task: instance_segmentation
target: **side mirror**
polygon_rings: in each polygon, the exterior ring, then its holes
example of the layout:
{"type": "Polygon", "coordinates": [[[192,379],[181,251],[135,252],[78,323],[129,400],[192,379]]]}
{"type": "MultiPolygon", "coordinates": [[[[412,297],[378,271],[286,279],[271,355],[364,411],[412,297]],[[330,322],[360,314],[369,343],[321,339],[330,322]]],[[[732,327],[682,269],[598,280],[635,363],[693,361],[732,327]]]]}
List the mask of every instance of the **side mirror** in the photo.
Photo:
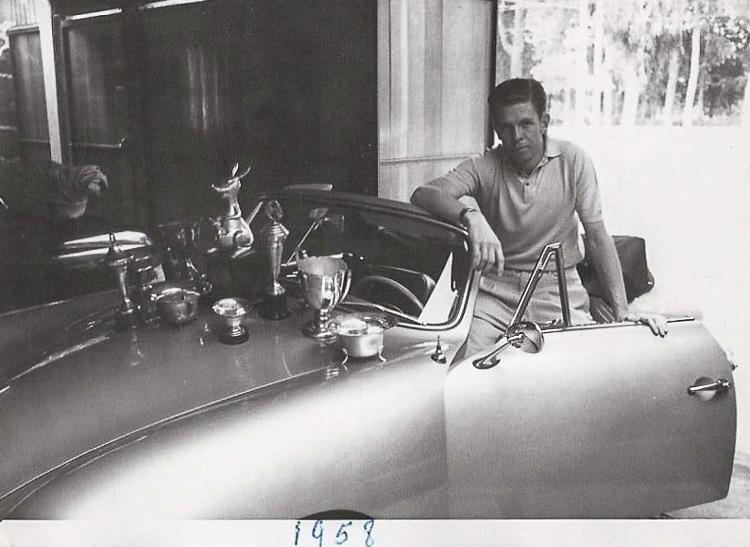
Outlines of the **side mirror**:
{"type": "Polygon", "coordinates": [[[539,325],[533,322],[527,321],[523,321],[511,325],[503,336],[489,354],[475,360],[472,364],[477,368],[483,370],[491,368],[500,363],[499,354],[510,345],[526,353],[535,354],[542,350],[544,343],[544,337],[541,329],[539,325]]]}
{"type": "Polygon", "coordinates": [[[527,353],[534,354],[538,353],[542,350],[544,343],[544,337],[541,329],[539,325],[533,322],[527,321],[523,321],[510,326],[506,334],[513,346],[527,353]]]}

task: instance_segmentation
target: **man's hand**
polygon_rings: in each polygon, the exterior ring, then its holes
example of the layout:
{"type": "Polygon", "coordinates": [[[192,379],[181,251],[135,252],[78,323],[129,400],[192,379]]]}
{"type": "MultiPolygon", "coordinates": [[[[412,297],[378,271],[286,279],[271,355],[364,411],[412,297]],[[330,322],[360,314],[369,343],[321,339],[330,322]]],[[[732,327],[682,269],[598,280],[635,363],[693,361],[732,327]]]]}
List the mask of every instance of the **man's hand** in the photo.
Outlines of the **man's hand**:
{"type": "Polygon", "coordinates": [[[627,316],[624,318],[625,320],[645,324],[649,326],[654,335],[657,335],[662,337],[666,336],[668,332],[667,319],[662,315],[656,313],[646,312],[629,312],[627,316]]]}
{"type": "Polygon", "coordinates": [[[501,243],[493,230],[482,213],[478,211],[473,211],[465,215],[465,221],[469,234],[471,253],[472,267],[477,270],[485,272],[501,272],[504,267],[504,256],[501,243]]]}
{"type": "Polygon", "coordinates": [[[654,334],[663,337],[667,334],[667,322],[665,317],[658,314],[647,312],[630,312],[627,301],[621,266],[613,240],[606,230],[602,221],[584,224],[586,235],[586,252],[590,254],[593,262],[602,278],[614,312],[615,321],[632,321],[648,325],[654,334]]]}

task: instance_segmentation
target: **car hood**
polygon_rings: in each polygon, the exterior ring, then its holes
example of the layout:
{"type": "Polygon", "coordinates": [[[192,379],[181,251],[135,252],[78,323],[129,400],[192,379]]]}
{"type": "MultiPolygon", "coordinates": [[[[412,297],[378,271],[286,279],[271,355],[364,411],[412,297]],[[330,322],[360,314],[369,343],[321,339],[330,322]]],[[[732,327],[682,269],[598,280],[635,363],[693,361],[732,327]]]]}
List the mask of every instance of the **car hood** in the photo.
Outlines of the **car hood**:
{"type": "MultiPolygon", "coordinates": [[[[262,320],[253,312],[245,319],[251,341],[236,347],[219,342],[217,318],[207,309],[202,309],[197,320],[179,327],[165,324],[133,330],[116,330],[112,319],[117,293],[103,293],[0,315],[0,429],[3,441],[0,445],[0,497],[83,455],[93,457],[114,443],[134,440],[157,425],[232,398],[303,380],[320,381],[322,369],[342,362],[342,351],[334,345],[321,345],[301,335],[303,324],[311,318],[311,312],[297,304],[291,318],[281,321],[262,320]]],[[[391,362],[405,361],[424,350],[409,333],[387,339],[391,362]]]]}

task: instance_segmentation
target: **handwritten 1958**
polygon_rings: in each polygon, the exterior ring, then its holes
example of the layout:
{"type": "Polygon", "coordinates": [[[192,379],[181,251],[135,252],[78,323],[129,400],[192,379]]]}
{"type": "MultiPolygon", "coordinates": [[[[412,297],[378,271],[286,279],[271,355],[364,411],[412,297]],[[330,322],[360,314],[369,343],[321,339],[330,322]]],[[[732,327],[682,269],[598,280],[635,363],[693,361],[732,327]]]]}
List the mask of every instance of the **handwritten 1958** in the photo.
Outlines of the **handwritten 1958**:
{"type": "Polygon", "coordinates": [[[346,545],[350,547],[373,547],[375,543],[373,532],[375,520],[367,520],[360,526],[359,522],[355,525],[353,521],[330,521],[316,520],[307,522],[297,521],[294,530],[294,547],[305,547],[309,546],[322,547],[346,545]]]}

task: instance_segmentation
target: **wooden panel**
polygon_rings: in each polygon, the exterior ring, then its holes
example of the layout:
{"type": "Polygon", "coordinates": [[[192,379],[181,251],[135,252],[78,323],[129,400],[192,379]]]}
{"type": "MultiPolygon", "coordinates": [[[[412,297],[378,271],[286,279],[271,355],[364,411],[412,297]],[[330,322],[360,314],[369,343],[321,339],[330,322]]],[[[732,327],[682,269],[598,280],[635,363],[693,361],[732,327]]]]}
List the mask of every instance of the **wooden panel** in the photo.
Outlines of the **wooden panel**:
{"type": "Polygon", "coordinates": [[[482,151],[487,145],[487,129],[489,118],[487,98],[494,83],[491,79],[493,72],[491,51],[494,44],[492,18],[492,3],[485,0],[476,0],[468,2],[445,2],[444,20],[445,26],[443,56],[443,114],[440,132],[442,139],[442,152],[482,151]]]}
{"type": "Polygon", "coordinates": [[[251,131],[248,151],[256,168],[258,186],[278,186],[296,183],[333,183],[336,189],[373,194],[377,193],[377,83],[376,0],[291,0],[282,4],[258,2],[247,22],[253,33],[249,47],[253,52],[244,75],[243,115],[246,127],[251,131]]]}
{"type": "Polygon", "coordinates": [[[51,158],[48,130],[47,115],[41,54],[40,36],[37,29],[28,29],[8,33],[13,64],[19,143],[19,156],[26,161],[47,161],[51,158]]]}
{"type": "Polygon", "coordinates": [[[491,87],[493,31],[492,18],[492,3],[485,0],[470,0],[459,2],[444,0],[382,0],[379,12],[381,31],[379,37],[380,56],[379,73],[381,94],[379,196],[407,199],[415,187],[441,174],[442,167],[456,165],[456,159],[480,152],[486,147],[488,120],[487,95],[491,87]]]}
{"type": "MultiPolygon", "coordinates": [[[[218,61],[219,45],[210,39],[210,35],[219,30],[216,26],[216,18],[211,18],[202,6],[176,10],[165,9],[146,12],[143,20],[142,76],[144,88],[145,127],[144,133],[151,215],[155,223],[200,216],[200,203],[211,199],[209,187],[212,178],[218,179],[222,164],[232,160],[216,158],[216,151],[220,143],[218,120],[219,114],[213,106],[219,98],[216,94],[218,78],[226,82],[227,75],[218,61]],[[206,20],[205,31],[201,32],[201,20],[206,20]]],[[[228,150],[232,143],[223,143],[228,150]]]]}
{"type": "Polygon", "coordinates": [[[107,20],[82,21],[69,27],[66,32],[69,59],[68,76],[71,135],[74,143],[116,144],[127,132],[126,121],[128,117],[126,92],[124,39],[121,18],[114,18],[107,20]]]}
{"type": "MultiPolygon", "coordinates": [[[[16,108],[16,95],[13,71],[11,51],[7,43],[7,35],[2,37],[6,42],[0,50],[0,93],[0,156],[4,158],[18,157],[18,132],[16,108]]],[[[8,22],[8,5],[0,4],[4,6],[0,14],[0,22],[8,22]]]]}
{"type": "Polygon", "coordinates": [[[420,184],[438,177],[442,175],[457,165],[464,157],[448,157],[446,158],[433,158],[420,160],[381,162],[380,167],[380,175],[382,180],[399,181],[399,184],[392,184],[382,185],[379,193],[380,197],[401,201],[408,201],[413,190],[420,184]]]}
{"type": "Polygon", "coordinates": [[[72,147],[72,162],[77,165],[92,164],[100,166],[108,177],[109,189],[102,197],[89,199],[87,215],[106,219],[113,226],[132,228],[145,226],[145,201],[139,193],[140,176],[136,135],[140,116],[135,99],[137,83],[131,80],[133,72],[126,63],[131,57],[127,50],[134,38],[126,34],[125,17],[116,15],[75,21],[67,21],[64,28],[65,58],[67,62],[66,78],[68,93],[68,109],[72,147]]]}
{"type": "Polygon", "coordinates": [[[0,17],[4,20],[12,21],[14,25],[18,26],[34,24],[37,20],[36,5],[35,7],[36,0],[5,0],[0,3],[0,17]]]}
{"type": "Polygon", "coordinates": [[[13,58],[18,109],[18,120],[21,139],[48,142],[47,112],[45,98],[39,31],[33,30],[13,33],[9,33],[11,51],[13,58]]]}
{"type": "Polygon", "coordinates": [[[282,3],[232,1],[149,10],[144,13],[144,71],[147,123],[147,153],[154,218],[163,221],[205,214],[212,199],[210,184],[228,175],[233,161],[254,167],[243,183],[244,197],[260,189],[298,183],[332,183],[339,190],[375,193],[377,181],[376,0],[289,0],[282,3]]]}

